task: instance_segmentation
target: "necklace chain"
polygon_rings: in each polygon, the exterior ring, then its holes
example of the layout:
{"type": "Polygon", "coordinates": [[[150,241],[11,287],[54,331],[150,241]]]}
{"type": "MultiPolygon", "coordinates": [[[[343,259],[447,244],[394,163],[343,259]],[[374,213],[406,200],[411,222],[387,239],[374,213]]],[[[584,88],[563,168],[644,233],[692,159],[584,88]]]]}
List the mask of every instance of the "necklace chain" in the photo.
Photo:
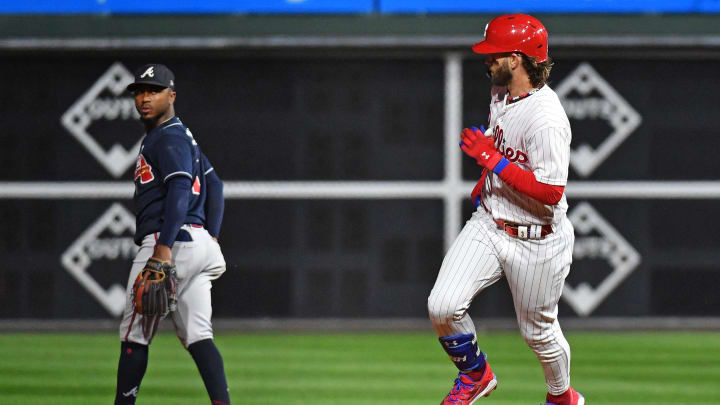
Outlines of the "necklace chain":
{"type": "Polygon", "coordinates": [[[540,88],[535,88],[530,91],[524,94],[514,97],[510,97],[508,100],[507,104],[510,104],[516,102],[529,96],[537,92],[540,88]]]}

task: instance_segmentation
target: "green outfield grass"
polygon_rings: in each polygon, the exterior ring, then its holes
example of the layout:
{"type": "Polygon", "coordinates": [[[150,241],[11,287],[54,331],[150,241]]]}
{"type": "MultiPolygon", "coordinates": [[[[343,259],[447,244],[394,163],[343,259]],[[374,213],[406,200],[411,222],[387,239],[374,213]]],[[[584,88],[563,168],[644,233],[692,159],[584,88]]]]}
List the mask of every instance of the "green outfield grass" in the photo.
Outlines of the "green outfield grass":
{"type": "MultiPolygon", "coordinates": [[[[455,375],[454,368],[431,333],[345,334],[225,334],[216,335],[216,342],[224,357],[233,404],[437,404],[449,389],[455,375]]],[[[586,396],[589,404],[707,405],[720,404],[720,333],[567,333],[573,352],[573,385],[586,396]]],[[[0,405],[24,404],[112,404],[119,344],[115,335],[105,334],[0,334],[0,405]]],[[[546,389],[540,367],[534,355],[516,333],[479,334],[479,341],[499,379],[498,390],[478,404],[541,404],[546,389]]],[[[172,333],[164,332],[155,339],[150,351],[150,363],[137,403],[143,405],[209,404],[203,384],[191,359],[172,333]]]]}

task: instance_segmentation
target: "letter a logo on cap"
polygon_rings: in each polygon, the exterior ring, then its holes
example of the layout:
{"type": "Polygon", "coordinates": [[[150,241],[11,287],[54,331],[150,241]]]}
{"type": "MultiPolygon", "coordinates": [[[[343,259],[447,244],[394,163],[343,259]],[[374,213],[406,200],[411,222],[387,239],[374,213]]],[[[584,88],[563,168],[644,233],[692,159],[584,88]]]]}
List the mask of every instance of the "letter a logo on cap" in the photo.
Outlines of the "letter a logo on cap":
{"type": "Polygon", "coordinates": [[[151,66],[139,77],[141,78],[145,78],[146,76],[153,77],[154,77],[154,68],[155,67],[151,66]]]}

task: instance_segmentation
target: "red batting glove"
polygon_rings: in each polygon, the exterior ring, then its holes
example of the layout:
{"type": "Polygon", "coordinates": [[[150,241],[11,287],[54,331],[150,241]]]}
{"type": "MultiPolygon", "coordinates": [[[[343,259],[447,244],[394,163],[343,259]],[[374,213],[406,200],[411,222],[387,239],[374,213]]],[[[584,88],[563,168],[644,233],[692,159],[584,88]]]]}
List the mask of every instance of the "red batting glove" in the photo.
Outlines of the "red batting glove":
{"type": "Polygon", "coordinates": [[[486,137],[483,133],[476,129],[465,128],[461,134],[462,143],[459,145],[465,154],[475,159],[478,164],[490,170],[493,170],[503,156],[495,149],[494,140],[490,137],[486,137]]]}

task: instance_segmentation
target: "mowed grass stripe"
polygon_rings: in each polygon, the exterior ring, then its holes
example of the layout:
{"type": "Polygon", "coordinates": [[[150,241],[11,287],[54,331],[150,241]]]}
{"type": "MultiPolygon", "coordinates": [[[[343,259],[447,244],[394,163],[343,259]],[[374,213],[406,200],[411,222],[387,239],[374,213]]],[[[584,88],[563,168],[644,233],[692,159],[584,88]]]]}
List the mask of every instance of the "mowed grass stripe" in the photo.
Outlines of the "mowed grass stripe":
{"type": "MultiPolygon", "coordinates": [[[[243,404],[436,404],[449,389],[455,374],[454,368],[431,333],[370,334],[219,334],[215,341],[223,354],[234,404],[243,404]]],[[[589,404],[720,405],[720,333],[572,333],[567,336],[573,348],[573,385],[586,395],[589,404]]],[[[119,346],[116,334],[7,334],[0,337],[0,403],[9,405],[30,403],[43,404],[112,403],[119,346]]],[[[189,405],[209,402],[199,375],[191,358],[172,334],[164,333],[157,337],[150,350],[150,363],[141,390],[139,405],[166,404],[189,405]]],[[[538,361],[517,333],[479,334],[479,341],[499,378],[499,389],[483,402],[489,404],[540,404],[544,396],[544,381],[538,361]]]]}

